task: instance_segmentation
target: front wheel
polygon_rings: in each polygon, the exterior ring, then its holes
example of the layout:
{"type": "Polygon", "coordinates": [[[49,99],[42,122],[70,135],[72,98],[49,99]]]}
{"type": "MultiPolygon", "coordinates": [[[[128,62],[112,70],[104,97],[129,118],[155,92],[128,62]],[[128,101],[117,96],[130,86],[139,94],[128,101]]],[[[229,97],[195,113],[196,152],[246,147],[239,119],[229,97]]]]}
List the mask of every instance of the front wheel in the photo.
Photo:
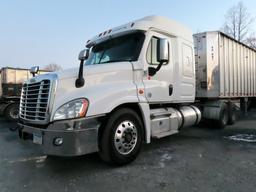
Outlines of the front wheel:
{"type": "Polygon", "coordinates": [[[105,162],[112,163],[119,165],[123,165],[135,160],[139,153],[141,148],[142,143],[143,131],[143,126],[139,116],[138,116],[136,112],[127,108],[123,108],[125,109],[120,109],[111,114],[110,118],[109,118],[105,128],[103,130],[100,140],[100,147],[99,145],[100,150],[99,155],[105,162]]]}
{"type": "Polygon", "coordinates": [[[19,117],[19,104],[13,103],[15,104],[11,104],[6,108],[4,114],[5,112],[5,116],[8,121],[17,121],[19,117]]]}

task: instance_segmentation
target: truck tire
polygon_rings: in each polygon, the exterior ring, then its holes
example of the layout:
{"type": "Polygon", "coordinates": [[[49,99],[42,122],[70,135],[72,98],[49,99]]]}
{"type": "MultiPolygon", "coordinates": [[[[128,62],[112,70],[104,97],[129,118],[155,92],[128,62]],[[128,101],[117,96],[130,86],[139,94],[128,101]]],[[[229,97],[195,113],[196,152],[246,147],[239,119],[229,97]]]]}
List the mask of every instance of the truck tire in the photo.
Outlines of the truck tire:
{"type": "Polygon", "coordinates": [[[100,150],[99,154],[102,160],[108,163],[119,165],[123,165],[131,162],[136,159],[140,151],[142,143],[143,133],[143,125],[140,118],[136,112],[128,108],[124,108],[116,111],[112,113],[108,120],[100,138],[99,145],[100,150]]]}
{"type": "Polygon", "coordinates": [[[215,126],[216,124],[217,128],[222,129],[224,129],[226,126],[228,122],[228,108],[226,103],[223,103],[221,107],[219,115],[219,119],[215,121],[215,126]]]}
{"type": "Polygon", "coordinates": [[[6,108],[4,113],[7,120],[10,121],[17,121],[19,117],[19,104],[15,103],[13,104],[11,104],[6,108]]]}
{"type": "Polygon", "coordinates": [[[228,125],[232,125],[235,124],[235,123],[237,119],[236,108],[234,104],[230,103],[229,106],[230,104],[228,114],[228,125]]]}

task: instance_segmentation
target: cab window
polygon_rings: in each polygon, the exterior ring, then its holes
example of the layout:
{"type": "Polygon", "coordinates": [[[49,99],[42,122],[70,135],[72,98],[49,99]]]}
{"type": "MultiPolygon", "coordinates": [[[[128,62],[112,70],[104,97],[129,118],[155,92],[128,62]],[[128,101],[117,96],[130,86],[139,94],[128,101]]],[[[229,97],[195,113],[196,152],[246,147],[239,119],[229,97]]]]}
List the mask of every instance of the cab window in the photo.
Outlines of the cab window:
{"type": "Polygon", "coordinates": [[[159,38],[155,37],[152,37],[148,46],[147,52],[146,56],[148,64],[154,65],[158,65],[160,63],[157,60],[157,42],[159,38]]]}

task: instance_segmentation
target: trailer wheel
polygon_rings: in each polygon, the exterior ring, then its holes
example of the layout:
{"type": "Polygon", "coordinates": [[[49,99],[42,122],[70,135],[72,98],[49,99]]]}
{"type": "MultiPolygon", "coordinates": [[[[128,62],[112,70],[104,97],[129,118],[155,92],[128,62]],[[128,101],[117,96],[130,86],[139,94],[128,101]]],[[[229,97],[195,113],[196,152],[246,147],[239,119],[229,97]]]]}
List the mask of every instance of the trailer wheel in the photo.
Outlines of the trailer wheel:
{"type": "Polygon", "coordinates": [[[228,114],[228,125],[233,125],[236,121],[237,117],[236,112],[236,108],[234,104],[230,103],[229,106],[230,104],[228,114]]]}
{"type": "Polygon", "coordinates": [[[122,165],[126,164],[135,160],[139,153],[141,148],[142,142],[143,125],[139,117],[136,112],[132,110],[127,108],[123,108],[116,111],[110,116],[101,136],[100,141],[100,147],[99,145],[100,150],[99,154],[102,160],[106,162],[118,165],[122,165]]]}
{"type": "Polygon", "coordinates": [[[217,120],[216,121],[216,126],[221,129],[224,129],[226,126],[228,122],[228,111],[227,104],[225,103],[223,103],[221,107],[219,115],[219,119],[217,120]]]}
{"type": "Polygon", "coordinates": [[[13,103],[15,104],[11,104],[6,108],[4,113],[7,120],[12,121],[17,121],[19,117],[19,104],[13,103]]]}

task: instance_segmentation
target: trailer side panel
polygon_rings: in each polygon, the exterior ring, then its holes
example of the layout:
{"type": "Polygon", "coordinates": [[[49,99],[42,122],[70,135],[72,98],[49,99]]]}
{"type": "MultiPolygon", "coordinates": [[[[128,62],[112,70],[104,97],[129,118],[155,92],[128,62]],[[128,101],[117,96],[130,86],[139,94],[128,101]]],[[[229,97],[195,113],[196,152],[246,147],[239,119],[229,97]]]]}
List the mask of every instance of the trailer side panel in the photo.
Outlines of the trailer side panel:
{"type": "Polygon", "coordinates": [[[239,42],[220,32],[204,32],[206,33],[195,34],[194,36],[196,57],[196,65],[197,87],[196,98],[230,98],[253,97],[256,95],[256,85],[255,81],[256,69],[255,64],[256,66],[256,50],[253,49],[239,42]]]}

